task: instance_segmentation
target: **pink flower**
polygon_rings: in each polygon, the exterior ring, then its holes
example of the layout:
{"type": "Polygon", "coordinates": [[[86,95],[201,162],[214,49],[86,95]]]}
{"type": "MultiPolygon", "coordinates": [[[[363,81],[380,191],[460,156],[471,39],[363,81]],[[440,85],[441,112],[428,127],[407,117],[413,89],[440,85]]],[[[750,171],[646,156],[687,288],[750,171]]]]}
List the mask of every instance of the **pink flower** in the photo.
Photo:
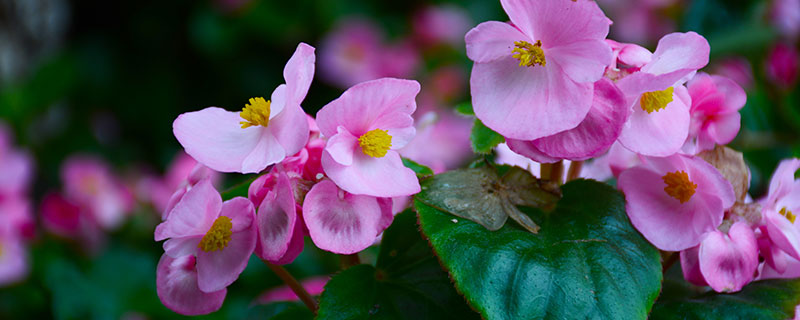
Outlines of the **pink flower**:
{"type": "Polygon", "coordinates": [[[199,288],[199,274],[197,266],[197,258],[193,255],[185,255],[175,258],[167,254],[163,254],[157,266],[156,280],[158,297],[167,308],[184,315],[199,315],[211,313],[220,309],[224,301],[227,291],[226,287],[215,291],[206,292],[199,288]]]}
{"type": "Polygon", "coordinates": [[[724,145],[732,141],[739,132],[741,116],[738,111],[744,106],[747,98],[743,89],[733,81],[724,77],[699,73],[687,83],[688,91],[691,98],[691,121],[687,145],[693,145],[694,153],[713,149],[715,145],[724,145]]]}
{"type": "Polygon", "coordinates": [[[781,43],[777,43],[770,52],[766,59],[766,72],[770,81],[783,88],[788,88],[792,86],[797,78],[798,70],[798,65],[800,62],[800,56],[794,47],[781,43]]]}
{"type": "Polygon", "coordinates": [[[666,156],[676,153],[683,145],[689,133],[691,99],[685,87],[681,85],[699,69],[707,64],[710,48],[705,38],[693,32],[668,34],[661,39],[650,61],[642,66],[639,70],[617,81],[618,87],[624,92],[633,111],[618,140],[627,148],[637,153],[650,156],[666,156]]]}
{"type": "Polygon", "coordinates": [[[203,180],[187,192],[172,210],[166,221],[158,225],[155,230],[155,241],[167,240],[163,245],[166,255],[176,259],[189,255],[197,257],[197,283],[200,290],[206,293],[222,290],[236,280],[245,267],[256,245],[255,211],[253,205],[249,200],[239,197],[223,202],[218,192],[214,189],[209,180],[203,180]]]}
{"type": "Polygon", "coordinates": [[[402,156],[429,167],[436,173],[440,173],[449,169],[453,169],[462,164],[473,155],[470,145],[470,132],[473,121],[467,118],[458,116],[449,111],[431,111],[421,116],[416,122],[416,135],[407,145],[398,151],[402,156]]]}
{"type": "Polygon", "coordinates": [[[467,12],[463,8],[453,5],[440,5],[438,6],[429,6],[416,13],[413,18],[413,27],[414,33],[418,40],[427,45],[435,45],[439,43],[445,43],[454,46],[459,46],[463,45],[464,35],[472,24],[467,12]]]}
{"type": "Polygon", "coordinates": [[[352,194],[340,189],[331,180],[324,180],[314,185],[306,196],[303,205],[303,217],[308,228],[309,234],[315,245],[321,249],[341,254],[350,254],[359,252],[373,244],[379,234],[389,226],[393,220],[391,199],[352,194]]]}
{"type": "MultiPolygon", "coordinates": [[[[11,233],[0,231],[0,287],[21,281],[26,277],[29,271],[28,252],[23,240],[17,235],[11,233]]],[[[2,213],[0,213],[0,220],[2,220],[2,213]]]]}
{"type": "Polygon", "coordinates": [[[414,172],[404,166],[396,149],[404,147],[415,135],[412,114],[416,108],[415,97],[421,89],[417,81],[385,78],[357,84],[346,91],[339,98],[329,103],[317,113],[317,122],[323,136],[329,139],[322,156],[322,165],[327,176],[341,188],[350,193],[383,197],[391,197],[415,194],[420,191],[419,183],[414,172]]]}
{"type": "MultiPolygon", "coordinates": [[[[299,299],[295,293],[287,286],[285,285],[280,287],[272,289],[262,294],[256,299],[256,303],[261,304],[268,304],[272,302],[285,301],[298,301],[299,299]]],[[[328,276],[319,276],[301,280],[302,285],[310,295],[316,296],[321,294],[323,291],[325,286],[330,279],[328,276]]]]}
{"type": "MultiPolygon", "coordinates": [[[[781,162],[772,177],[767,198],[761,201],[764,226],[763,230],[765,231],[770,243],[767,247],[781,250],[795,259],[800,260],[800,223],[796,223],[796,216],[800,211],[800,179],[794,180],[794,174],[800,167],[800,159],[790,159],[781,162]]],[[[784,269],[769,260],[773,264],[773,268],[784,269]]]]}
{"type": "Polygon", "coordinates": [[[622,92],[609,79],[602,79],[594,84],[594,94],[592,107],[587,116],[577,127],[549,136],[530,141],[507,139],[508,146],[514,151],[541,163],[550,163],[565,159],[575,161],[580,161],[595,157],[605,152],[616,141],[629,114],[625,98],[622,92]]]}
{"type": "Polygon", "coordinates": [[[734,81],[740,86],[746,90],[752,89],[754,81],[752,67],[750,63],[746,58],[740,57],[732,57],[718,61],[714,70],[714,73],[724,77],[729,78],[734,81]]]}
{"type": "Polygon", "coordinates": [[[790,40],[795,41],[800,35],[800,0],[777,0],[772,1],[771,14],[771,21],[784,36],[790,40]]]}
{"type": "Polygon", "coordinates": [[[256,222],[258,234],[255,252],[260,258],[275,264],[289,264],[303,251],[303,240],[305,226],[300,215],[300,211],[295,199],[295,191],[298,187],[299,174],[295,172],[286,172],[282,165],[278,165],[269,173],[258,178],[250,185],[248,194],[250,199],[257,208],[256,222]],[[293,178],[288,177],[291,173],[293,178]]]}
{"type": "Polygon", "coordinates": [[[472,100],[476,116],[488,127],[509,138],[524,140],[533,140],[577,127],[592,107],[593,83],[601,78],[612,57],[610,47],[604,40],[611,22],[593,1],[536,1],[502,0],[501,3],[512,23],[492,21],[482,23],[467,33],[465,38],[468,57],[475,62],[471,77],[472,100]]]}
{"type": "Polygon", "coordinates": [[[616,39],[631,42],[650,44],[661,35],[674,31],[676,28],[675,21],[661,12],[666,8],[675,4],[676,0],[601,0],[597,2],[605,10],[615,23],[611,29],[612,36],[616,39]]]}
{"type": "Polygon", "coordinates": [[[254,173],[260,172],[268,166],[296,153],[306,144],[309,136],[309,129],[305,113],[300,105],[307,93],[314,75],[314,48],[302,42],[285,66],[283,74],[286,83],[279,86],[272,92],[271,101],[260,98],[251,98],[249,104],[240,112],[231,112],[213,106],[199,111],[181,114],[173,124],[173,133],[189,155],[201,163],[216,171],[227,172],[254,173]]]}
{"type": "Polygon", "coordinates": [[[588,176],[602,181],[613,177],[618,178],[621,172],[622,172],[641,163],[640,156],[623,147],[619,142],[615,142],[609,149],[607,153],[595,159],[591,162],[584,166],[584,171],[586,171],[588,176]]]}
{"type": "Polygon", "coordinates": [[[0,122],[0,202],[4,197],[17,196],[22,196],[27,190],[33,175],[33,163],[27,152],[12,148],[13,136],[10,129],[4,123],[0,122]]]}
{"type": "Polygon", "coordinates": [[[705,235],[699,246],[681,252],[681,265],[686,279],[697,285],[708,285],[718,292],[735,292],[740,290],[743,286],[752,281],[758,266],[758,248],[753,230],[746,222],[741,221],[733,224],[726,234],[718,230],[711,231],[705,235]]]}
{"type": "Polygon", "coordinates": [[[138,194],[142,194],[143,198],[151,203],[157,211],[162,212],[162,219],[164,219],[171,208],[180,198],[175,194],[183,195],[188,188],[205,178],[210,178],[215,185],[221,176],[216,172],[200,164],[183,151],[177,153],[163,177],[149,176],[143,179],[137,184],[138,194]]]}
{"type": "Polygon", "coordinates": [[[108,230],[113,230],[119,227],[133,208],[133,197],[131,193],[113,173],[106,163],[100,158],[90,156],[79,155],[68,158],[62,165],[61,174],[65,196],[78,205],[88,211],[94,221],[102,228],[108,230]]]}
{"type": "Polygon", "coordinates": [[[699,245],[702,235],[717,228],[722,221],[725,210],[733,205],[735,197],[732,185],[711,165],[699,158],[677,154],[666,158],[648,157],[643,164],[622,172],[619,177],[618,185],[625,195],[627,213],[633,225],[645,238],[659,249],[667,251],[680,251],[699,245]]]}

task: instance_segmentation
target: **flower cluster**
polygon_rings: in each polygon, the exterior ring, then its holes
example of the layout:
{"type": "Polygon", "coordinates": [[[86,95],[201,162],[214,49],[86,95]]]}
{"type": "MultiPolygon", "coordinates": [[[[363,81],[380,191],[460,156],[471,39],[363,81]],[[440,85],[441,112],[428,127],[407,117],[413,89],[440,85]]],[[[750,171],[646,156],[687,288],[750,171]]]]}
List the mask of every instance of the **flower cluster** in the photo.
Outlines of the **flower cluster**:
{"type": "Polygon", "coordinates": [[[27,152],[16,149],[13,145],[14,139],[10,129],[4,123],[0,123],[0,287],[22,280],[28,273],[28,261],[27,242],[34,237],[35,225],[31,211],[31,206],[28,194],[33,171],[33,164],[27,152]]]}
{"type": "Polygon", "coordinates": [[[421,190],[415,173],[404,165],[397,151],[414,138],[416,131],[412,115],[416,109],[415,98],[421,89],[417,81],[386,78],[356,84],[320,110],[315,119],[305,114],[301,106],[314,77],[315,49],[302,42],[284,68],[285,83],[274,89],[270,100],[253,97],[240,113],[213,107],[181,115],[173,122],[174,134],[189,155],[208,168],[222,172],[253,173],[267,172],[250,183],[247,199],[239,196],[224,202],[207,175],[191,175],[165,206],[163,221],[155,230],[155,241],[164,240],[164,254],[158,266],[158,293],[164,305],[182,314],[203,314],[219,309],[224,299],[227,287],[238,278],[253,253],[269,264],[288,264],[303,251],[303,239],[307,234],[318,248],[340,254],[357,253],[373,244],[379,235],[393,221],[392,198],[409,196],[421,190]]]}

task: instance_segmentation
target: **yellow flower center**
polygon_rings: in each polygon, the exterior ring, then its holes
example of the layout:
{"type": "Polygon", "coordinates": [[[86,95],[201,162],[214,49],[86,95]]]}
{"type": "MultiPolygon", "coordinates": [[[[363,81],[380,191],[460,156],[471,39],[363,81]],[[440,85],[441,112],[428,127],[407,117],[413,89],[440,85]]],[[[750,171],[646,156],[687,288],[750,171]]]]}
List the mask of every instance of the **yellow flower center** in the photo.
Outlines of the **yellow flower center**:
{"type": "Polygon", "coordinates": [[[648,113],[657,112],[666,107],[669,103],[673,101],[673,96],[674,88],[670,87],[664,90],[648,92],[642,94],[640,101],[641,108],[648,113]]]}
{"type": "Polygon", "coordinates": [[[200,249],[206,252],[221,250],[225,248],[231,239],[232,231],[232,223],[231,219],[225,216],[219,216],[214,222],[210,229],[203,237],[198,245],[200,249]]]}
{"type": "Polygon", "coordinates": [[[270,107],[271,102],[261,97],[254,98],[250,98],[249,103],[244,107],[240,113],[240,117],[245,120],[240,122],[242,129],[254,126],[259,126],[267,127],[269,123],[270,107]]]}
{"type": "Polygon", "coordinates": [[[695,192],[697,185],[690,181],[687,173],[683,171],[677,171],[668,173],[662,177],[663,181],[668,185],[663,189],[667,194],[683,203],[689,201],[695,192]]]}
{"type": "Polygon", "coordinates": [[[359,144],[366,155],[377,158],[385,156],[391,146],[392,137],[389,135],[387,130],[375,129],[367,132],[358,138],[359,144]]]}
{"type": "Polygon", "coordinates": [[[784,207],[778,212],[783,216],[793,224],[795,223],[796,217],[791,211],[788,211],[786,207],[784,207]]]}
{"type": "Polygon", "coordinates": [[[520,61],[519,66],[524,66],[531,67],[537,65],[546,66],[546,61],[544,53],[541,47],[541,41],[537,40],[535,44],[531,44],[525,41],[515,41],[515,48],[512,49],[512,57],[517,59],[520,61]]]}

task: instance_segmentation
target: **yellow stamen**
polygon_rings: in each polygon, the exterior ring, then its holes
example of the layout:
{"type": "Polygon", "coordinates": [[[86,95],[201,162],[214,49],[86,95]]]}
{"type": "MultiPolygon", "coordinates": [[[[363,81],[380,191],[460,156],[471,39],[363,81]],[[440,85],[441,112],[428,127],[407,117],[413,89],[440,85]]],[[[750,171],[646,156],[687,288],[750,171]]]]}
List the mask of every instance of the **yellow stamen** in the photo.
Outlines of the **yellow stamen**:
{"type": "Polygon", "coordinates": [[[250,98],[248,104],[244,107],[240,113],[240,117],[246,121],[240,122],[242,129],[254,126],[259,126],[267,127],[269,123],[270,107],[271,102],[261,97],[254,98],[250,98]]]}
{"type": "Polygon", "coordinates": [[[796,217],[791,211],[788,211],[786,207],[784,207],[778,212],[793,224],[795,223],[796,217]]]}
{"type": "Polygon", "coordinates": [[[642,94],[640,101],[641,108],[649,114],[655,111],[657,112],[666,107],[669,103],[673,101],[673,94],[674,90],[672,86],[664,90],[648,92],[642,94]]]}
{"type": "Polygon", "coordinates": [[[366,155],[377,158],[384,157],[391,147],[392,137],[389,135],[387,130],[375,129],[367,132],[358,138],[359,144],[366,155]]]}
{"type": "Polygon", "coordinates": [[[515,41],[515,48],[512,49],[512,57],[517,59],[520,61],[519,66],[524,66],[531,67],[537,65],[546,66],[546,61],[544,53],[541,47],[541,41],[537,40],[535,44],[531,44],[525,41],[515,41]]]}
{"type": "Polygon", "coordinates": [[[225,248],[231,239],[232,231],[232,223],[231,219],[225,216],[219,216],[214,222],[210,229],[203,237],[198,245],[200,249],[206,252],[221,250],[225,248]]]}
{"type": "Polygon", "coordinates": [[[677,171],[668,173],[662,177],[663,181],[668,185],[663,189],[667,194],[683,203],[689,201],[695,192],[697,185],[690,181],[688,175],[685,171],[677,171]]]}

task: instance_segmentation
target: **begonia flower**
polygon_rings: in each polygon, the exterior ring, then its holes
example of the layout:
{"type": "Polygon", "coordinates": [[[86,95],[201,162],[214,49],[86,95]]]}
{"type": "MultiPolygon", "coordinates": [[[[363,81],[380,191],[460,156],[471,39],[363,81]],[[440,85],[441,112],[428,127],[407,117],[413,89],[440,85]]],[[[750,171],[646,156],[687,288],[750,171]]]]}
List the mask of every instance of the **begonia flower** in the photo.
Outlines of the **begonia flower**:
{"type": "Polygon", "coordinates": [[[665,9],[680,1],[677,0],[598,0],[599,5],[606,11],[608,15],[614,22],[611,29],[611,34],[613,38],[625,41],[647,44],[653,43],[662,35],[674,31],[677,27],[674,19],[664,14],[665,9]]]}
{"type": "Polygon", "coordinates": [[[470,131],[474,120],[455,115],[451,112],[443,111],[430,111],[422,115],[416,122],[416,135],[407,145],[398,151],[402,156],[429,167],[437,174],[455,168],[461,164],[473,154],[470,145],[470,131]]]}
{"type": "Polygon", "coordinates": [[[617,86],[624,92],[633,111],[624,127],[619,139],[623,146],[637,153],[649,156],[668,156],[677,152],[683,145],[689,133],[691,99],[686,89],[682,84],[708,63],[710,48],[706,39],[694,32],[668,34],[661,39],[649,62],[643,65],[639,70],[617,81],[617,86]]]}
{"type": "Polygon", "coordinates": [[[185,193],[185,189],[190,186],[195,184],[206,177],[210,177],[215,184],[221,176],[218,173],[200,164],[189,155],[181,150],[174,158],[168,167],[163,177],[153,176],[148,176],[142,179],[137,185],[138,193],[143,198],[150,202],[158,212],[162,212],[162,216],[169,212],[168,208],[170,204],[174,205],[175,192],[185,193]]]}
{"type": "Polygon", "coordinates": [[[753,69],[749,61],[743,57],[729,57],[716,62],[716,66],[713,73],[730,79],[734,81],[745,90],[750,90],[753,86],[754,80],[753,69]]]}
{"type": "Polygon", "coordinates": [[[747,98],[743,89],[732,80],[721,76],[711,75],[704,73],[699,73],[686,84],[691,99],[689,137],[687,144],[694,153],[712,149],[717,145],[725,145],[732,141],[738,133],[741,125],[741,116],[738,111],[744,106],[747,98]]]}
{"type": "Polygon", "coordinates": [[[197,283],[200,290],[207,293],[222,290],[236,280],[245,267],[256,246],[256,236],[255,211],[252,203],[245,198],[239,197],[223,202],[221,196],[213,187],[207,178],[188,191],[172,210],[167,219],[155,228],[155,241],[167,240],[163,245],[166,255],[176,259],[193,254],[197,259],[197,283]]]}
{"type": "Polygon", "coordinates": [[[463,45],[464,35],[469,29],[472,24],[467,11],[460,7],[453,5],[428,6],[413,15],[413,30],[415,35],[419,42],[428,45],[433,45],[441,43],[445,43],[455,46],[463,45]]]}
{"type": "Polygon", "coordinates": [[[733,187],[713,166],[697,157],[677,154],[666,158],[647,157],[643,164],[629,169],[621,173],[618,180],[618,185],[626,197],[626,210],[632,224],[648,241],[661,250],[670,251],[681,251],[698,245],[705,233],[716,229],[722,221],[725,210],[734,204],[735,198],[733,187]]]}
{"type": "Polygon", "coordinates": [[[766,199],[761,201],[764,229],[772,246],[784,252],[795,259],[800,260],[800,223],[796,222],[797,215],[800,211],[800,179],[794,179],[795,173],[800,167],[800,159],[789,159],[781,162],[772,177],[766,199]]]}
{"type": "Polygon", "coordinates": [[[403,165],[400,155],[395,150],[403,147],[414,138],[415,130],[412,115],[416,108],[415,97],[421,88],[416,81],[386,78],[358,84],[345,91],[340,97],[323,107],[317,114],[317,123],[323,136],[328,138],[321,162],[326,175],[341,188],[350,193],[382,197],[390,197],[410,195],[420,191],[420,185],[414,172],[403,165]]]}
{"type": "Polygon", "coordinates": [[[303,251],[304,223],[300,214],[300,209],[295,200],[295,180],[300,177],[298,172],[291,172],[296,178],[291,179],[282,165],[278,165],[269,173],[258,178],[250,185],[248,193],[250,199],[257,208],[256,223],[258,237],[255,252],[258,257],[274,264],[285,264],[290,263],[303,251]]]}
{"type": "Polygon", "coordinates": [[[63,164],[61,170],[61,178],[64,185],[64,195],[80,207],[86,209],[96,223],[105,230],[113,230],[121,226],[133,208],[133,196],[126,186],[112,172],[110,167],[102,159],[90,156],[76,155],[66,160],[63,164]]]}
{"type": "Polygon", "coordinates": [[[473,105],[476,116],[488,127],[508,138],[523,140],[532,140],[552,135],[578,126],[591,109],[593,93],[593,83],[602,77],[612,58],[610,46],[604,41],[611,23],[594,1],[536,1],[502,0],[501,4],[512,22],[508,23],[493,21],[483,22],[467,33],[465,38],[467,55],[474,63],[470,81],[473,105]]]}
{"type": "Polygon", "coordinates": [[[778,30],[782,35],[792,41],[797,40],[800,35],[800,0],[773,0],[770,11],[771,18],[771,22],[778,30]]]}
{"type": "Polygon", "coordinates": [[[199,289],[199,275],[197,263],[197,258],[193,255],[185,255],[175,258],[165,253],[160,259],[157,268],[156,278],[157,294],[164,306],[180,314],[187,315],[204,315],[219,310],[223,303],[227,292],[226,288],[208,292],[199,289]]]}
{"type": "Polygon", "coordinates": [[[621,91],[609,79],[602,79],[594,84],[594,95],[591,109],[586,117],[577,127],[531,141],[527,141],[512,139],[507,139],[508,146],[514,151],[541,163],[550,163],[565,159],[575,161],[580,161],[595,157],[605,152],[617,140],[629,114],[625,98],[621,91]]]}
{"type": "Polygon", "coordinates": [[[733,224],[726,234],[718,230],[714,230],[705,236],[700,245],[698,258],[701,271],[708,285],[718,292],[735,292],[740,290],[743,286],[752,281],[758,266],[758,248],[753,230],[746,222],[741,221],[733,224]]]}
{"type": "Polygon", "coordinates": [[[173,133],[188,154],[201,163],[216,171],[224,172],[259,173],[268,166],[296,153],[307,143],[309,134],[308,123],[301,104],[307,93],[314,75],[314,65],[315,61],[314,48],[301,42],[284,68],[283,75],[286,83],[279,86],[272,92],[271,101],[260,97],[252,98],[241,112],[232,112],[216,107],[211,107],[198,111],[181,114],[173,123],[173,133]]]}
{"type": "Polygon", "coordinates": [[[391,198],[379,198],[370,196],[353,194],[341,189],[331,180],[323,180],[314,185],[306,196],[303,205],[303,216],[311,238],[315,245],[321,249],[340,254],[351,254],[359,252],[373,244],[380,233],[390,225],[393,219],[391,198]]]}
{"type": "Polygon", "coordinates": [[[782,43],[777,43],[771,50],[766,59],[765,67],[768,79],[780,87],[785,88],[789,88],[793,85],[797,78],[799,65],[800,65],[800,53],[792,46],[782,43]]]}
{"type": "Polygon", "coordinates": [[[12,146],[13,135],[11,133],[11,129],[0,121],[0,199],[11,196],[23,196],[23,193],[28,190],[33,173],[33,162],[30,156],[27,152],[16,149],[12,146]]]}
{"type": "Polygon", "coordinates": [[[28,251],[24,242],[19,236],[12,233],[4,232],[0,231],[0,287],[18,282],[24,279],[28,274],[29,270],[28,251]]]}

